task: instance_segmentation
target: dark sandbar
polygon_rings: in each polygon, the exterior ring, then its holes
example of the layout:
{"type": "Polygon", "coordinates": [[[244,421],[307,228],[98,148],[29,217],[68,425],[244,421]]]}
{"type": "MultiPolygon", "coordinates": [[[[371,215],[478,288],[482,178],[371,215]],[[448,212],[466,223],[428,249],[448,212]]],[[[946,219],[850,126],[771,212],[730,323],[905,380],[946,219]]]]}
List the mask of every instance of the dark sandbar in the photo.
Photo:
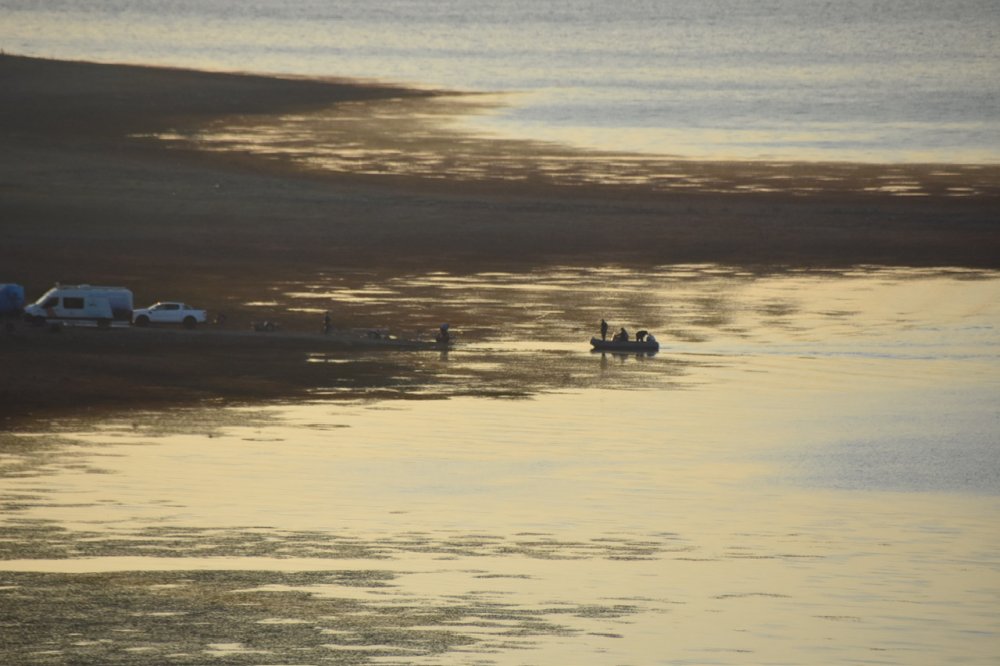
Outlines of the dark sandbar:
{"type": "MultiPolygon", "coordinates": [[[[596,182],[586,174],[620,172],[622,159],[518,142],[494,142],[472,136],[475,176],[371,169],[333,171],[250,150],[204,151],[195,143],[150,138],[165,134],[192,136],[227,123],[267,123],[284,113],[329,113],[343,103],[439,99],[442,93],[343,81],[288,79],[0,56],[0,223],[5,251],[0,280],[24,284],[31,300],[57,281],[122,284],[132,288],[139,303],[175,296],[230,315],[230,327],[243,329],[253,314],[239,305],[262,297],[274,283],[347,268],[369,268],[388,274],[433,271],[521,270],[548,265],[722,263],[762,272],[857,265],[944,266],[996,269],[1000,263],[1000,166],[676,163],[699,178],[678,189],[627,177],[596,182]],[[577,159],[588,171],[565,169],[558,178],[537,166],[541,154],[577,159]],[[922,183],[919,197],[899,186],[916,181],[922,183]]],[[[171,354],[152,346],[145,367],[126,361],[82,392],[71,388],[88,367],[86,346],[46,356],[68,382],[34,381],[53,369],[28,365],[13,335],[1,344],[0,416],[18,414],[22,405],[44,408],[127,403],[131,394],[145,402],[171,403],[241,394],[237,381],[193,373],[182,381],[169,381],[171,354]]],[[[420,148],[456,152],[446,163],[457,163],[461,152],[452,135],[405,134],[405,119],[384,128],[361,117],[356,136],[363,145],[392,146],[396,136],[402,157],[420,148]]],[[[276,372],[266,394],[309,385],[308,375],[276,372]]],[[[288,330],[313,330],[313,316],[284,313],[288,330]]],[[[283,350],[281,358],[305,367],[303,350],[283,350]]],[[[115,358],[114,350],[96,348],[96,356],[115,358]]]]}

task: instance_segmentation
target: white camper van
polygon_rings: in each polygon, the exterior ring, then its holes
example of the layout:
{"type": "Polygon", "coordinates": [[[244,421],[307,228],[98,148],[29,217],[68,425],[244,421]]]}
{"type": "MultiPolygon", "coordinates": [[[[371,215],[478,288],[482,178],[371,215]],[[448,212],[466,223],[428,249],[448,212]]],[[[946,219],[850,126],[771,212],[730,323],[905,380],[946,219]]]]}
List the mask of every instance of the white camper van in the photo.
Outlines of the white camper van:
{"type": "Polygon", "coordinates": [[[57,285],[48,291],[37,301],[24,309],[26,319],[35,323],[58,322],[58,323],[109,326],[116,324],[128,325],[131,321],[133,306],[133,296],[130,290],[120,287],[81,285],[57,285]]]}

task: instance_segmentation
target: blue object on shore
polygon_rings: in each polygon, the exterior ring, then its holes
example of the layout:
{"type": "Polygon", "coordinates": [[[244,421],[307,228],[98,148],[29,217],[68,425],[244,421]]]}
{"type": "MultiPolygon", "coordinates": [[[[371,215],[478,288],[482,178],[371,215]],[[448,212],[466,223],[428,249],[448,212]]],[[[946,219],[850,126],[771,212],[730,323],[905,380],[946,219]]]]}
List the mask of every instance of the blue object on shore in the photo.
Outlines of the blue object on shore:
{"type": "Polygon", "coordinates": [[[24,290],[23,286],[16,284],[0,284],[0,315],[20,313],[25,303],[24,290]]]}

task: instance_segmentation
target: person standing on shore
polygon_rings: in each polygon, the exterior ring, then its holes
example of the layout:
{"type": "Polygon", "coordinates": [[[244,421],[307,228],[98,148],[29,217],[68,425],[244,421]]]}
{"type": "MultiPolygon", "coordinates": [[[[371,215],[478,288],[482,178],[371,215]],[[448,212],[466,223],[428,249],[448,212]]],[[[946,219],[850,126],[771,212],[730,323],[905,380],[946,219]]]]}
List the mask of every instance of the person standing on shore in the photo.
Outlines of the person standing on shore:
{"type": "Polygon", "coordinates": [[[602,318],[600,325],[601,335],[601,340],[606,340],[606,337],[609,326],[607,322],[602,318]]]}

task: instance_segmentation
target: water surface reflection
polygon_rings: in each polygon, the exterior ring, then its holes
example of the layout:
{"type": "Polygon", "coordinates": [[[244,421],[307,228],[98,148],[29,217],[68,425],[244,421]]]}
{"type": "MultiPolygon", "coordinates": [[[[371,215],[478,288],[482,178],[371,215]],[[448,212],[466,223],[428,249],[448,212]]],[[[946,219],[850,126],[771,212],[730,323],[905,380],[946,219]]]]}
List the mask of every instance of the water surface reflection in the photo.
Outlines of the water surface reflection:
{"type": "Polygon", "coordinates": [[[529,274],[327,275],[276,290],[276,300],[317,308],[337,299],[356,321],[388,316],[415,331],[448,318],[463,335],[449,353],[406,352],[387,365],[376,352],[315,354],[310,362],[329,365],[331,382],[306,402],[240,408],[179,410],[58,423],[50,432],[2,434],[0,595],[7,615],[2,657],[13,663],[418,663],[831,663],[988,663],[996,657],[1000,559],[995,517],[1000,505],[1000,454],[998,448],[1000,277],[991,273],[868,270],[755,276],[719,267],[689,266],[648,270],[561,268],[529,274]],[[585,343],[600,318],[653,330],[664,346],[654,357],[592,355],[585,343]],[[392,368],[376,383],[344,367],[392,368]]]}
{"type": "MultiPolygon", "coordinates": [[[[823,156],[807,155],[797,161],[761,161],[756,154],[753,160],[703,161],[635,152],[579,149],[571,146],[592,143],[582,139],[576,128],[546,128],[544,140],[500,137],[488,121],[515,98],[506,95],[456,94],[414,98],[349,102],[305,113],[229,117],[200,127],[178,129],[146,137],[169,146],[190,147],[213,152],[242,153],[283,161],[314,172],[413,177],[451,181],[523,181],[587,187],[635,187],[645,191],[744,194],[786,193],[803,196],[834,192],[866,195],[974,197],[997,193],[996,167],[968,158],[969,164],[862,164],[867,158],[822,162],[823,156]]],[[[689,129],[669,136],[659,133],[664,145],[724,145],[733,139],[689,129]]],[[[633,127],[617,134],[633,145],[642,145],[649,132],[633,127]]],[[[753,145],[773,139],[746,135],[753,145]]],[[[530,128],[518,127],[515,136],[531,135],[530,128]]],[[[816,133],[810,140],[821,141],[816,133]]]]}

